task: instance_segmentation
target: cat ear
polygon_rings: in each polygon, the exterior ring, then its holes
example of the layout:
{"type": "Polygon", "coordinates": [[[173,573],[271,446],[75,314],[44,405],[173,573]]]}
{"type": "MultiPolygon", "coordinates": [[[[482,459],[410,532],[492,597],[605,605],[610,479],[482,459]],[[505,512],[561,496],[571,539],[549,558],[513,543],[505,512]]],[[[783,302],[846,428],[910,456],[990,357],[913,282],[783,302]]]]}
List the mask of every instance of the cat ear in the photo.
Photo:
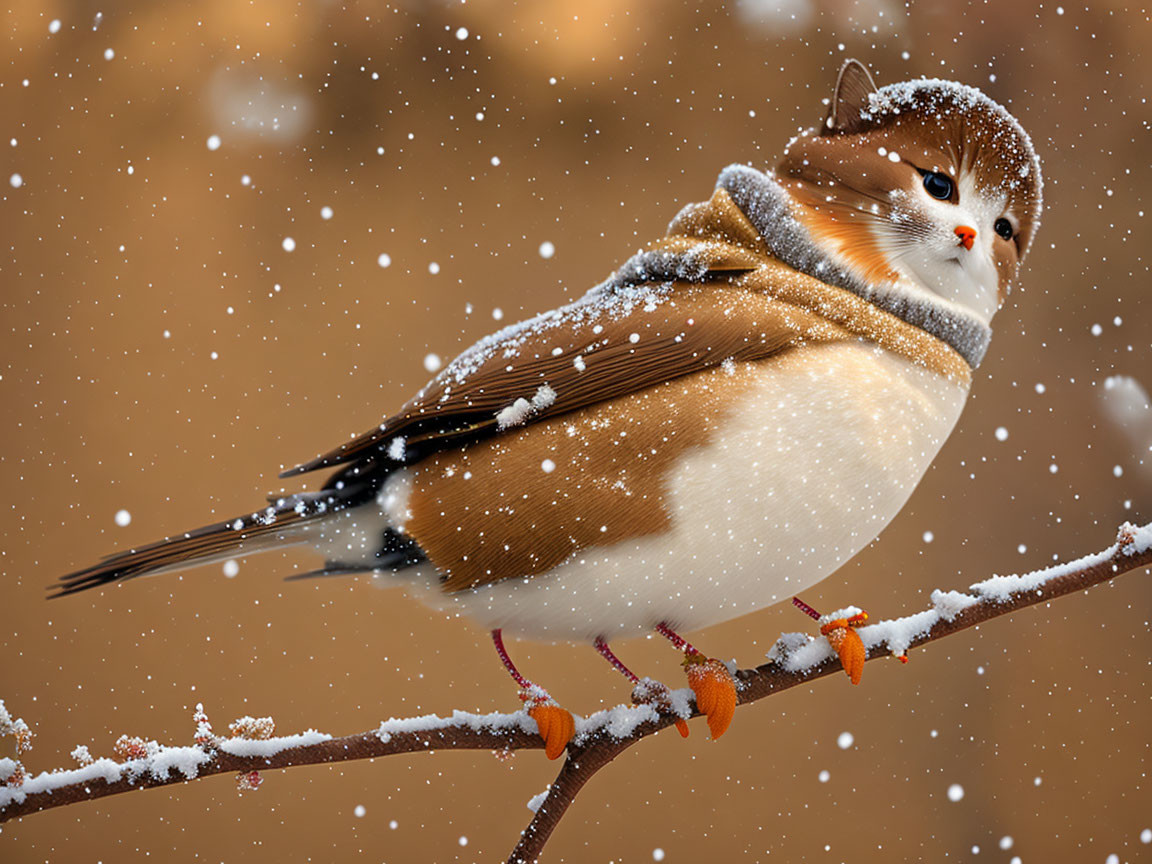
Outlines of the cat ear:
{"type": "Polygon", "coordinates": [[[848,59],[843,65],[840,70],[830,108],[822,133],[826,135],[841,134],[850,134],[863,131],[867,125],[861,115],[867,108],[869,95],[878,89],[866,67],[860,62],[854,59],[848,59]]]}

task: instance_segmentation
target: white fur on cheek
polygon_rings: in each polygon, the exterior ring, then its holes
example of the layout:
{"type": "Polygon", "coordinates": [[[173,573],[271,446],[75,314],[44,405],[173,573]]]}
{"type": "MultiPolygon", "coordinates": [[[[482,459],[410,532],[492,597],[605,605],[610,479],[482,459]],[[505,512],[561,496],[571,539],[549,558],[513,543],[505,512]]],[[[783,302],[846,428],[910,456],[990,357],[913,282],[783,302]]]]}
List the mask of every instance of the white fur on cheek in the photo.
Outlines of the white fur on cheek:
{"type": "Polygon", "coordinates": [[[1002,196],[988,196],[980,191],[971,172],[964,172],[959,179],[959,204],[933,199],[921,188],[914,190],[893,190],[891,197],[893,205],[891,223],[877,222],[875,227],[882,248],[887,251],[896,269],[911,281],[936,295],[967,309],[988,324],[999,307],[999,277],[992,255],[992,245],[997,239],[993,229],[994,222],[1001,214],[1004,203],[1002,196]],[[956,228],[965,225],[976,229],[976,239],[970,251],[959,244],[956,228]]]}

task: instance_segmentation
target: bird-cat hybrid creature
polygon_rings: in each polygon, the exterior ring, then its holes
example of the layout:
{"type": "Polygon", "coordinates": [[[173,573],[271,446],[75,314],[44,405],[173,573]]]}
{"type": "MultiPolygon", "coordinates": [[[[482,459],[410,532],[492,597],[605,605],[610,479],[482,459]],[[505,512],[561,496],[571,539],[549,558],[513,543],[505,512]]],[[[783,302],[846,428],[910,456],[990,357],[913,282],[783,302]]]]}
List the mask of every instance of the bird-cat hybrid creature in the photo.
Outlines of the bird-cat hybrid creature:
{"type": "Polygon", "coordinates": [[[487,625],[554,758],[572,736],[572,717],[519,675],[503,648],[501,630],[536,638],[591,641],[621,672],[638,681],[608,649],[608,640],[657,629],[685,651],[689,677],[715,736],[724,731],[735,704],[735,691],[724,665],[706,659],[674,632],[702,628],[772,605],[823,579],[870,542],[900,510],[956,423],[990,336],[990,320],[1003,301],[1035,234],[1041,210],[1041,166],[1027,134],[1006,110],[976,89],[941,80],[914,80],[877,89],[864,65],[852,60],[842,66],[825,123],[790,141],[774,174],[737,164],[724,169],[709,202],[686,207],[658,240],[578,301],[497,332],[461,354],[396,413],[368,433],[282,475],[336,467],[322,490],[278,499],[258,511],[118,554],[62,578],[59,594],[293,544],[311,544],[326,557],[325,573],[363,572],[408,586],[426,600],[470,615],[487,625]]]}

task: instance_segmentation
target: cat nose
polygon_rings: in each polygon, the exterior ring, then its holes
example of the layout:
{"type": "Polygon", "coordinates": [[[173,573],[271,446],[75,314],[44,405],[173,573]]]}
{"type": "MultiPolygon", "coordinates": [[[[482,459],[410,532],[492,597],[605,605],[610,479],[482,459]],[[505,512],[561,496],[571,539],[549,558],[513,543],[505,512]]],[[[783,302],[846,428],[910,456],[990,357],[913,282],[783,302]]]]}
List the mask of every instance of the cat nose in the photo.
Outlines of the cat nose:
{"type": "Polygon", "coordinates": [[[955,228],[954,232],[959,239],[959,244],[963,246],[967,250],[971,250],[973,246],[976,235],[976,230],[969,226],[963,225],[955,228]]]}

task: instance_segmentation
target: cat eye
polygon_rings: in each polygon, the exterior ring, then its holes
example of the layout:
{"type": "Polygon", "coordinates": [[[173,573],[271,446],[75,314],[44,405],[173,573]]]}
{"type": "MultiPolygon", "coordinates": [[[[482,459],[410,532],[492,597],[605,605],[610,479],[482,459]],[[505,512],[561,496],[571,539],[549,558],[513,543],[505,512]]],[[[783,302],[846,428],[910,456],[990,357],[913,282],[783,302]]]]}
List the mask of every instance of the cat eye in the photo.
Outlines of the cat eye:
{"type": "Polygon", "coordinates": [[[923,172],[923,185],[928,194],[939,200],[948,200],[952,198],[954,187],[952,179],[947,175],[940,172],[923,172]]]}
{"type": "Polygon", "coordinates": [[[1013,229],[1011,224],[1008,219],[1001,217],[995,221],[993,228],[996,234],[1004,240],[1011,240],[1013,236],[1013,229]]]}

